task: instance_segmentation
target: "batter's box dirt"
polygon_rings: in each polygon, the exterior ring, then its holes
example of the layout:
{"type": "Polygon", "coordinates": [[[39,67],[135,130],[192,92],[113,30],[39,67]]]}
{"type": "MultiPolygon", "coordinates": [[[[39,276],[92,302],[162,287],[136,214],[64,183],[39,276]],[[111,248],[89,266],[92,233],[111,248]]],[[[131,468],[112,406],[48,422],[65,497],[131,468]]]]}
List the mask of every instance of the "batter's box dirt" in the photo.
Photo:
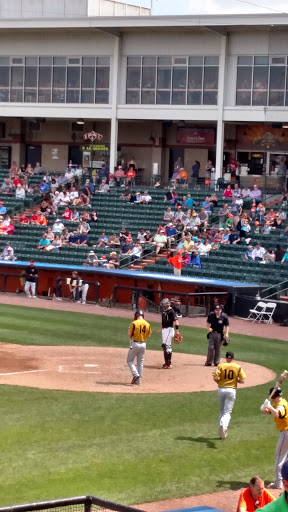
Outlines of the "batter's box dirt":
{"type": "MultiPolygon", "coordinates": [[[[180,393],[216,390],[216,385],[212,378],[212,368],[203,366],[206,360],[205,356],[173,353],[173,368],[168,370],[159,369],[163,362],[163,354],[159,351],[147,351],[145,357],[143,382],[141,386],[131,386],[131,374],[126,362],[128,349],[116,348],[70,347],[46,347],[11,345],[4,343],[0,345],[0,384],[4,384],[33,387],[42,389],[99,392],[128,393],[180,393]]],[[[244,387],[248,387],[263,384],[275,379],[274,372],[264,367],[249,363],[243,363],[247,378],[244,387]]]]}

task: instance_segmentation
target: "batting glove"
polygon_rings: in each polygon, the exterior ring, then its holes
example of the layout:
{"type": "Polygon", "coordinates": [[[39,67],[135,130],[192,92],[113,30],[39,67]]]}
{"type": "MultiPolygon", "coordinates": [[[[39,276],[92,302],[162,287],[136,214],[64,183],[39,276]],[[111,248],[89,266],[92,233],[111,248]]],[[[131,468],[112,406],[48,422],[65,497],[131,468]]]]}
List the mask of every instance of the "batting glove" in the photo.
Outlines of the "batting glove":
{"type": "Polygon", "coordinates": [[[270,402],[267,398],[264,402],[264,404],[262,405],[266,406],[264,407],[268,409],[272,407],[270,402]]]}

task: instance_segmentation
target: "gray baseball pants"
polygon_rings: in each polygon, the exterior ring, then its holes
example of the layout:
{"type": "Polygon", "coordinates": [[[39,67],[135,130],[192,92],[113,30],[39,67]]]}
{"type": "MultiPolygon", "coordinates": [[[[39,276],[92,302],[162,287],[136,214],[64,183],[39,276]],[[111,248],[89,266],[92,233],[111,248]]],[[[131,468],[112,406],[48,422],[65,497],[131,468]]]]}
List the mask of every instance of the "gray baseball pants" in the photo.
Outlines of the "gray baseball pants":
{"type": "Polygon", "coordinates": [[[281,487],[282,489],[283,485],[282,482],[281,469],[284,463],[288,457],[288,431],[282,431],[279,433],[279,437],[278,442],[276,447],[275,460],[275,485],[280,488],[281,487]]]}
{"type": "Polygon", "coordinates": [[[30,297],[35,297],[36,289],[36,283],[34,282],[26,281],[24,288],[24,290],[27,296],[30,297]]]}
{"type": "Polygon", "coordinates": [[[221,350],[222,338],[221,334],[215,331],[212,331],[209,336],[208,349],[207,358],[207,362],[206,360],[207,365],[212,365],[213,361],[217,367],[220,362],[221,350]]]}
{"type": "Polygon", "coordinates": [[[218,388],[218,399],[220,407],[219,420],[219,429],[221,425],[226,431],[228,428],[231,419],[231,415],[236,397],[236,389],[232,388],[222,387],[224,388],[218,388]]]}
{"type": "Polygon", "coordinates": [[[146,347],[146,343],[144,342],[138,342],[132,341],[128,353],[127,359],[127,363],[131,371],[133,377],[140,377],[140,381],[142,379],[143,373],[144,359],[146,347]],[[137,368],[134,362],[135,358],[137,358],[137,368]]]}

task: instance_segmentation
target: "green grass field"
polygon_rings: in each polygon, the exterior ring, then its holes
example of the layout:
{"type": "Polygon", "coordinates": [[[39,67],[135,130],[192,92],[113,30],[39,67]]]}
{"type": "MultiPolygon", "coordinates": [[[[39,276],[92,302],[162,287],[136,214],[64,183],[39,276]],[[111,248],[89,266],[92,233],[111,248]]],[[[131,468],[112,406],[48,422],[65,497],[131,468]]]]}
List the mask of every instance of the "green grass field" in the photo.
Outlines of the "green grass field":
{"type": "MultiPolygon", "coordinates": [[[[242,487],[255,474],[260,474],[264,479],[274,480],[274,451],[278,435],[272,419],[261,414],[259,409],[269,389],[268,385],[239,390],[230,425],[228,438],[223,442],[217,438],[218,405],[216,392],[206,392],[164,395],[135,395],[54,391],[49,391],[0,385],[0,410],[1,424],[0,443],[1,463],[0,486],[0,506],[90,493],[110,500],[132,504],[242,487]]],[[[127,329],[130,321],[126,319],[0,305],[0,341],[29,345],[63,345],[127,347],[127,329]]],[[[287,342],[231,334],[231,344],[237,359],[265,365],[279,374],[286,366],[287,342]]],[[[185,342],[173,349],[186,353],[205,354],[207,349],[206,330],[182,327],[185,342]]],[[[149,344],[152,350],[161,350],[160,342],[156,332],[157,325],[152,323],[154,333],[149,344]]],[[[288,397],[288,385],[284,383],[284,391],[288,397]]],[[[127,380],[131,376],[127,367],[127,380]]]]}

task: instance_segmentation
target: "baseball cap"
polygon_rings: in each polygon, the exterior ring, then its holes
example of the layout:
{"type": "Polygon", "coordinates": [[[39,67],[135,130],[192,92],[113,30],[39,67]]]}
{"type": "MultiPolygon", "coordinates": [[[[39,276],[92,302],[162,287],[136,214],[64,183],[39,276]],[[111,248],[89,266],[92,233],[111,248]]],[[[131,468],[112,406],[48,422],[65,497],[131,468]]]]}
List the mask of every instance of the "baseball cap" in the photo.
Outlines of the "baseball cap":
{"type": "Polygon", "coordinates": [[[286,460],[283,465],[281,469],[281,473],[282,479],[288,481],[288,460],[286,460]]]}
{"type": "Polygon", "coordinates": [[[227,351],[225,357],[228,359],[234,359],[234,353],[231,351],[227,351]]]}
{"type": "Polygon", "coordinates": [[[216,305],[214,308],[214,310],[222,310],[223,309],[221,305],[216,305]]]}
{"type": "Polygon", "coordinates": [[[116,255],[118,254],[114,251],[113,250],[110,254],[110,256],[116,255]]]}

